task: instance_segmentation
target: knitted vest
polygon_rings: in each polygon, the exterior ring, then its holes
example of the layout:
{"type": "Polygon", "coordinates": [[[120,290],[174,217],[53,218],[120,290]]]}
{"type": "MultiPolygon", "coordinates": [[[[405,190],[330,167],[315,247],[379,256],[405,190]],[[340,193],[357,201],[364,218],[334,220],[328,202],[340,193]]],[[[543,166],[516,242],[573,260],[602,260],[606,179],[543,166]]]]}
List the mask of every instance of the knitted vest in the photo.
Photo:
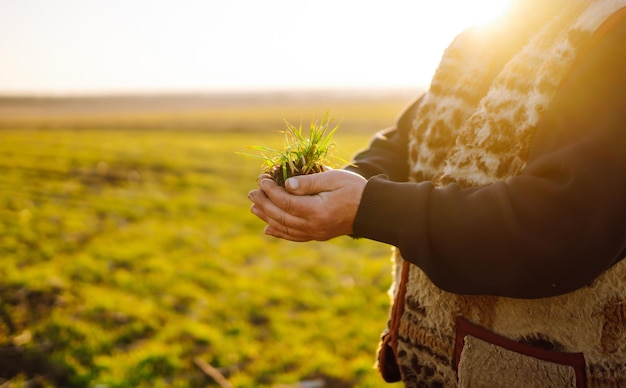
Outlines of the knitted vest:
{"type": "MultiPolygon", "coordinates": [[[[626,0],[562,1],[555,12],[541,9],[552,0],[536,1],[529,18],[519,14],[482,29],[470,29],[458,36],[445,52],[431,85],[416,113],[409,144],[412,181],[431,180],[438,186],[454,183],[462,187],[483,186],[519,174],[525,165],[536,126],[578,54],[591,42],[595,34],[617,11],[626,6],[626,0]]],[[[626,260],[622,260],[594,281],[592,285],[561,296],[531,300],[500,297],[456,295],[437,288],[419,268],[410,264],[399,322],[396,357],[402,378],[407,386],[439,385],[510,386],[569,386],[582,383],[573,367],[553,362],[546,358],[523,355],[475,335],[459,335],[459,317],[504,339],[545,347],[567,353],[582,353],[582,382],[592,386],[614,385],[626,387],[626,260]]],[[[396,296],[404,262],[396,249],[392,296],[396,296]]]]}

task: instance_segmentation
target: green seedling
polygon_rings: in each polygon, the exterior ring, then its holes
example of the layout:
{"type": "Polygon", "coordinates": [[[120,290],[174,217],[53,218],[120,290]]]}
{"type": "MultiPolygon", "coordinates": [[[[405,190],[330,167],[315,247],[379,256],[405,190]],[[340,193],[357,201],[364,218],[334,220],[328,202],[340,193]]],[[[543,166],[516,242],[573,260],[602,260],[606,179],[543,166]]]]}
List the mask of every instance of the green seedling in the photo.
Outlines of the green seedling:
{"type": "Polygon", "coordinates": [[[263,160],[263,172],[268,174],[275,180],[278,185],[283,186],[288,178],[294,176],[318,173],[333,165],[331,159],[339,159],[331,156],[335,144],[332,139],[339,126],[332,127],[327,112],[319,123],[315,120],[311,122],[308,137],[303,132],[302,124],[297,127],[286,121],[286,130],[281,131],[285,136],[283,149],[275,149],[263,146],[247,146],[260,154],[242,154],[263,160]]]}

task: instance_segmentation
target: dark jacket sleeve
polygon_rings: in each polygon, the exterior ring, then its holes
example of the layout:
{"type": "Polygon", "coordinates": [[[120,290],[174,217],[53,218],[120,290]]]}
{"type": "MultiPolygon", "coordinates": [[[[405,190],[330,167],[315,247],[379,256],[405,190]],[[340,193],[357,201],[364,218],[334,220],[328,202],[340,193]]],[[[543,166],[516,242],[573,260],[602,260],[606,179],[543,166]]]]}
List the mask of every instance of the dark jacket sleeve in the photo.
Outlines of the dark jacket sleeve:
{"type": "Polygon", "coordinates": [[[399,248],[403,257],[421,268],[437,286],[445,290],[462,294],[478,294],[528,298],[546,297],[569,292],[584,286],[626,255],[626,71],[626,24],[622,24],[606,35],[578,61],[562,85],[538,127],[527,165],[521,175],[480,188],[462,189],[455,185],[436,188],[429,182],[414,183],[398,182],[382,177],[374,177],[367,183],[354,224],[354,235],[391,244],[399,248]]]}
{"type": "Polygon", "coordinates": [[[378,132],[371,141],[368,148],[358,153],[353,159],[350,166],[346,166],[345,169],[358,173],[368,179],[377,175],[384,175],[389,179],[395,181],[404,181],[408,180],[409,169],[408,156],[408,140],[409,132],[412,126],[412,121],[421,99],[418,99],[403,111],[395,125],[385,130],[378,132]]]}

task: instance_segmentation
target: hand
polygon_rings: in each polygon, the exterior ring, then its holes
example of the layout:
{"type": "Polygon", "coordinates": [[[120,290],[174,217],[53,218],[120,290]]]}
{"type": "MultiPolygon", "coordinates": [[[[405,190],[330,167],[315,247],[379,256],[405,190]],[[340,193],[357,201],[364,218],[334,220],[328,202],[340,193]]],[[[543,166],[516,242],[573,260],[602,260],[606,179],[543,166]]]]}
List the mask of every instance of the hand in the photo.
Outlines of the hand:
{"type": "Polygon", "coordinates": [[[248,197],[253,203],[251,209],[252,213],[267,223],[265,234],[280,238],[298,242],[314,240],[323,241],[342,235],[352,234],[353,230],[353,225],[364,188],[367,183],[366,179],[357,174],[343,170],[331,170],[320,173],[293,177],[287,180],[285,188],[279,186],[266,174],[259,176],[259,188],[250,192],[248,197]]]}

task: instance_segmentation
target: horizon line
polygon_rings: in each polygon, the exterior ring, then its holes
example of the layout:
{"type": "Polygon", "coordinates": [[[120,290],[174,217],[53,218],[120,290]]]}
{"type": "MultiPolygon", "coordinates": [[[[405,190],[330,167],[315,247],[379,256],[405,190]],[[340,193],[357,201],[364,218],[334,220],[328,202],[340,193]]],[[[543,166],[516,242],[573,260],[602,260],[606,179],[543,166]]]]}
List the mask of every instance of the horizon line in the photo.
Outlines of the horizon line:
{"type": "Polygon", "coordinates": [[[207,89],[165,89],[125,90],[77,91],[0,91],[0,99],[50,99],[129,98],[149,98],[223,96],[236,96],[291,95],[301,95],[305,94],[314,95],[322,94],[347,95],[359,94],[365,97],[370,93],[399,94],[407,94],[425,90],[427,86],[408,85],[410,86],[349,86],[299,87],[222,88],[213,90],[207,89]]]}

